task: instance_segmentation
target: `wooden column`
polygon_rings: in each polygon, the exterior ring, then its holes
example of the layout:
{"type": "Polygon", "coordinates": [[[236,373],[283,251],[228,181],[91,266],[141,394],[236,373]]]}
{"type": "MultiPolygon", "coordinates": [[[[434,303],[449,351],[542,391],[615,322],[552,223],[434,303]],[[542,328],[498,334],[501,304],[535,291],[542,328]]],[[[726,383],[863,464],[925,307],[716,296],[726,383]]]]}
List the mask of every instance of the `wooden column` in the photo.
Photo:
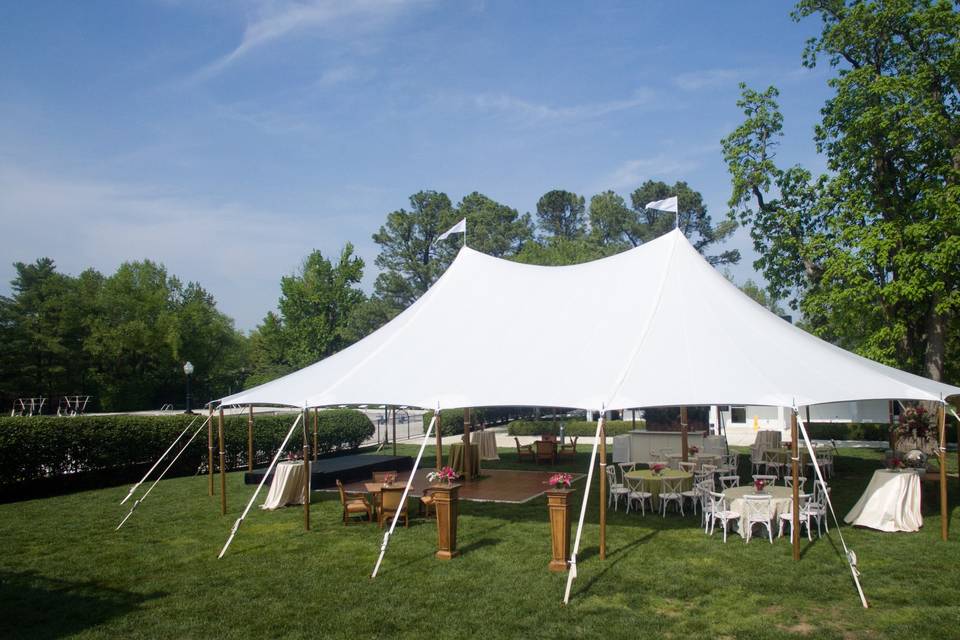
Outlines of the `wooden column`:
{"type": "Polygon", "coordinates": [[[313,461],[317,461],[318,449],[318,423],[319,409],[315,407],[314,412],[313,429],[313,455],[312,457],[313,461]]]}
{"type": "Polygon", "coordinates": [[[681,437],[681,453],[683,461],[688,461],[689,450],[688,449],[688,412],[686,406],[681,406],[680,409],[681,437]]]}
{"type": "Polygon", "coordinates": [[[443,465],[442,462],[442,453],[441,414],[439,410],[437,410],[436,417],[435,431],[436,443],[436,470],[440,471],[443,465]]]}
{"type": "Polygon", "coordinates": [[[396,407],[394,407],[392,414],[392,429],[393,451],[393,455],[397,457],[397,447],[396,424],[396,407]]]}
{"type": "Polygon", "coordinates": [[[460,555],[457,544],[458,498],[459,484],[446,485],[440,484],[431,486],[431,494],[435,501],[435,507],[438,529],[438,550],[435,555],[438,559],[448,560],[460,555]]]}
{"type": "Polygon", "coordinates": [[[304,478],[303,485],[304,529],[310,531],[310,504],[311,494],[310,490],[311,480],[310,449],[308,441],[308,424],[309,410],[304,408],[302,429],[303,437],[303,464],[304,478]]]}
{"type": "Polygon", "coordinates": [[[550,571],[561,572],[568,570],[568,563],[570,556],[570,506],[569,499],[573,491],[569,489],[562,488],[558,489],[548,489],[547,495],[551,529],[552,553],[552,559],[548,566],[550,571]]]}
{"type": "Polygon", "coordinates": [[[208,429],[208,492],[209,496],[214,496],[213,453],[214,448],[213,441],[213,432],[214,414],[212,404],[209,406],[208,429]]]}
{"type": "Polygon", "coordinates": [[[791,410],[791,436],[792,466],[792,501],[793,505],[792,512],[792,554],[795,561],[800,560],[799,525],[799,452],[798,433],[797,414],[795,410],[791,410]]]}
{"type": "Polygon", "coordinates": [[[946,448],[945,407],[942,401],[938,408],[937,416],[939,431],[939,450],[938,454],[940,469],[939,477],[940,481],[941,534],[941,539],[945,542],[948,538],[948,521],[949,517],[947,493],[946,448]]]}
{"type": "Polygon", "coordinates": [[[254,467],[253,431],[254,422],[253,407],[252,404],[249,408],[248,421],[248,471],[253,471],[254,467]]]}
{"type": "Polygon", "coordinates": [[[606,468],[607,464],[605,426],[605,417],[601,413],[599,435],[600,435],[599,448],[600,465],[599,482],[599,486],[600,510],[599,514],[600,524],[600,533],[599,552],[601,561],[606,558],[606,507],[607,503],[606,494],[606,468]]]}
{"type": "Polygon", "coordinates": [[[221,406],[219,410],[218,429],[219,457],[220,471],[221,507],[221,515],[225,515],[227,510],[226,482],[225,469],[224,429],[224,416],[223,409],[221,406]]]}

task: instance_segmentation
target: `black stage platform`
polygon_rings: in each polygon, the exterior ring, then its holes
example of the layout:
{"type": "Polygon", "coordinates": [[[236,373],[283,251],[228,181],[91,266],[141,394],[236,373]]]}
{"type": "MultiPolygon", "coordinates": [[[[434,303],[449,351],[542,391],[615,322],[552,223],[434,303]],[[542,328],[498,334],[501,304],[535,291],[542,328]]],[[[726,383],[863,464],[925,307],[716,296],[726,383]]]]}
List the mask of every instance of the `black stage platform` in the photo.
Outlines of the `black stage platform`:
{"type": "MultiPolygon", "coordinates": [[[[311,463],[311,486],[313,490],[335,486],[335,480],[340,479],[343,484],[370,479],[373,471],[407,471],[412,469],[413,458],[406,456],[376,455],[349,455],[316,460],[311,463]]],[[[266,471],[266,467],[245,473],[244,480],[246,484],[258,484],[266,471]]],[[[271,472],[268,482],[273,480],[271,472]]]]}

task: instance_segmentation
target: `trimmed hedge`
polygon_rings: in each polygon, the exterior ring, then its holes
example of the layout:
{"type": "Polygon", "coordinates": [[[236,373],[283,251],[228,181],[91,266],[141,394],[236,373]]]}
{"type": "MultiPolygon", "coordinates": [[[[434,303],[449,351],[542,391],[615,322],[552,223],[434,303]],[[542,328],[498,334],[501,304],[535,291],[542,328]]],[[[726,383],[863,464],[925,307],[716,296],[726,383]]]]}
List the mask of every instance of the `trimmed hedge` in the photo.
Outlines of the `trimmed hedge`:
{"type": "MultiPolygon", "coordinates": [[[[463,434],[464,428],[464,409],[450,409],[441,411],[440,417],[441,421],[441,436],[447,436],[463,434]]],[[[476,408],[471,410],[471,417],[474,427],[486,418],[485,410],[481,408],[476,408]]],[[[433,418],[434,411],[430,410],[423,414],[423,419],[424,431],[433,418]]]]}
{"type": "MultiPolygon", "coordinates": [[[[135,415],[60,417],[24,417],[0,418],[0,486],[48,477],[94,471],[113,470],[153,463],[194,417],[180,414],[173,416],[139,416],[135,415]]],[[[321,410],[318,422],[318,451],[325,452],[354,449],[374,433],[374,426],[366,416],[357,410],[321,410]]],[[[297,414],[255,416],[254,439],[255,462],[265,462],[273,455],[297,414]]],[[[226,462],[228,469],[247,464],[247,416],[226,416],[224,423],[226,462]]],[[[206,466],[207,440],[205,427],[181,457],[172,473],[193,472],[206,466]]],[[[299,427],[286,448],[289,452],[302,452],[302,436],[299,427]]],[[[206,416],[200,416],[194,426],[180,442],[185,443],[194,430],[202,424],[206,416]]],[[[312,447],[313,413],[308,421],[309,441],[312,447]]],[[[218,451],[216,428],[214,423],[215,458],[218,451]]]]}
{"type": "MultiPolygon", "coordinates": [[[[597,423],[580,420],[567,420],[554,422],[550,420],[543,420],[539,421],[513,421],[508,426],[508,434],[514,436],[542,435],[547,434],[559,435],[559,426],[562,421],[565,425],[565,435],[570,436],[591,437],[596,434],[597,423]]],[[[645,420],[636,420],[636,428],[631,421],[605,421],[605,431],[607,436],[614,436],[626,433],[635,428],[639,430],[645,428],[645,420]]]]}
{"type": "MultiPolygon", "coordinates": [[[[889,441],[890,424],[884,423],[811,423],[806,425],[808,433],[811,439],[820,439],[878,441],[889,441]]],[[[956,442],[956,423],[952,420],[947,421],[947,443],[956,442]]]]}

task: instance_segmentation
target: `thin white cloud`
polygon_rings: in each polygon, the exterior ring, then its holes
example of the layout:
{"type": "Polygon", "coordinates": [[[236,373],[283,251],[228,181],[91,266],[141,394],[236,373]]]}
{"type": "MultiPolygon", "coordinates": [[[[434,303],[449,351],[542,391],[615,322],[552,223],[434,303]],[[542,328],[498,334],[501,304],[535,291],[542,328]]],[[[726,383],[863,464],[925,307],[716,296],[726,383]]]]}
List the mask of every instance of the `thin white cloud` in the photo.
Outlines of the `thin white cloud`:
{"type": "Polygon", "coordinates": [[[685,91],[693,91],[727,85],[734,86],[749,75],[750,71],[743,69],[707,69],[692,72],[680,73],[673,81],[676,86],[685,91]]]}
{"type": "Polygon", "coordinates": [[[602,181],[597,190],[611,189],[615,190],[638,187],[644,180],[653,179],[681,178],[684,174],[695,170],[700,164],[697,160],[687,157],[678,157],[665,153],[660,153],[647,158],[627,160],[617,167],[602,181]]]}
{"type": "Polygon", "coordinates": [[[307,32],[331,36],[344,36],[354,32],[376,30],[384,26],[408,10],[424,4],[428,0],[254,0],[247,8],[247,22],[242,38],[233,50],[205,66],[193,76],[195,81],[216,75],[251,53],[272,43],[307,32]]]}
{"type": "Polygon", "coordinates": [[[594,119],[613,113],[633,109],[654,103],[656,95],[652,90],[637,90],[630,98],[566,106],[556,106],[527,100],[506,94],[492,94],[488,93],[456,98],[453,101],[458,108],[467,105],[483,112],[498,113],[526,121],[538,123],[545,122],[594,119]]]}

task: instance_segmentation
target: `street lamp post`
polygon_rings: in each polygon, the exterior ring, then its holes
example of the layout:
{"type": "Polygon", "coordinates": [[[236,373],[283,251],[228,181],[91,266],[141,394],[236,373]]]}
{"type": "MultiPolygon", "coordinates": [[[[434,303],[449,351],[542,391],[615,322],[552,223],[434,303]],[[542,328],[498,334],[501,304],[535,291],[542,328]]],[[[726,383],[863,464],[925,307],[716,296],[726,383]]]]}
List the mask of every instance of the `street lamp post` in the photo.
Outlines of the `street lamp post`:
{"type": "Polygon", "coordinates": [[[193,414],[191,407],[191,389],[190,387],[191,377],[194,371],[194,365],[188,361],[183,365],[183,370],[186,376],[186,414],[193,414]]]}

